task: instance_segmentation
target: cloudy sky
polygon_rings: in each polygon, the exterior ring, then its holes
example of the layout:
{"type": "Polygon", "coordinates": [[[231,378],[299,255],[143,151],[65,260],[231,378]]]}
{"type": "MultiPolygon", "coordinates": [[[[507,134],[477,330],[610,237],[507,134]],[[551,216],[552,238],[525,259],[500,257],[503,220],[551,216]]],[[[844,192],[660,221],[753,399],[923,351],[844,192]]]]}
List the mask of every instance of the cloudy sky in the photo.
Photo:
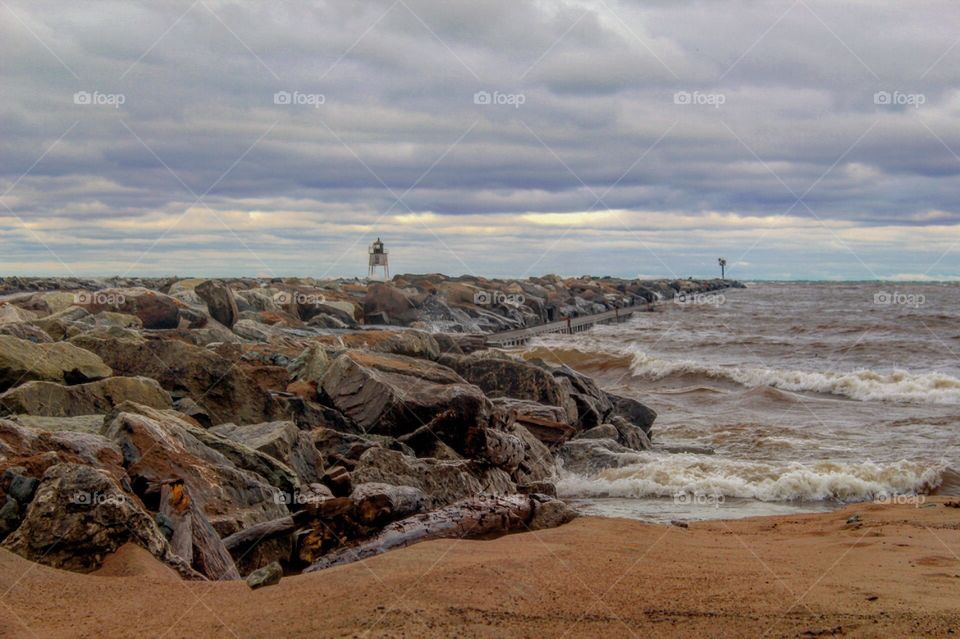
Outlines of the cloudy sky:
{"type": "Polygon", "coordinates": [[[555,273],[685,277],[716,274],[716,257],[726,256],[731,274],[743,279],[942,279],[960,275],[960,6],[956,2],[649,0],[347,0],[304,2],[0,0],[0,274],[127,275],[366,275],[366,246],[379,235],[387,242],[394,271],[515,276],[555,273]]]}

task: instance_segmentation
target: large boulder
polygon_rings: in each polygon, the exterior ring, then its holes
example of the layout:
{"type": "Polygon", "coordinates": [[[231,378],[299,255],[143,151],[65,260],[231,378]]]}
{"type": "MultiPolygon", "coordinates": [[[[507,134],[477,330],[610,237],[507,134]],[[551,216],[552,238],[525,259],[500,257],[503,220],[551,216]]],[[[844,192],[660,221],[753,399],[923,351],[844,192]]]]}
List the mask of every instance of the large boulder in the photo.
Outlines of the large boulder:
{"type": "Polygon", "coordinates": [[[52,466],[46,471],[19,527],[2,543],[3,547],[32,561],[58,568],[86,572],[100,567],[104,558],[126,543],[132,542],[143,547],[156,557],[172,565],[186,577],[193,573],[184,562],[172,554],[167,540],[155,522],[138,501],[123,490],[116,480],[107,473],[93,467],[77,464],[63,463],[52,466]]]}
{"type": "Polygon", "coordinates": [[[278,421],[259,424],[238,426],[234,424],[225,424],[212,428],[212,432],[264,453],[286,465],[296,473],[302,484],[319,483],[325,471],[325,464],[314,444],[314,439],[311,434],[300,430],[292,421],[278,421]]]}
{"type": "Polygon", "coordinates": [[[275,333],[271,326],[262,323],[251,319],[242,319],[237,321],[233,326],[233,333],[246,340],[256,342],[268,342],[275,333]]]}
{"type": "Polygon", "coordinates": [[[95,327],[96,321],[93,315],[84,308],[79,306],[72,306],[51,314],[31,323],[45,332],[55,341],[60,341],[89,330],[95,327]]]}
{"type": "Polygon", "coordinates": [[[562,407],[543,404],[528,400],[521,400],[510,398],[492,398],[495,409],[501,420],[521,425],[547,446],[556,447],[576,435],[576,429],[570,425],[566,410],[562,407]]]}
{"type": "Polygon", "coordinates": [[[639,428],[649,437],[651,436],[652,426],[657,416],[656,412],[639,401],[634,399],[617,395],[608,392],[607,395],[612,404],[613,414],[623,418],[630,423],[639,428]]]}
{"type": "Polygon", "coordinates": [[[123,456],[119,446],[98,434],[65,430],[45,430],[28,427],[10,420],[0,419],[0,471],[16,466],[24,468],[29,476],[40,477],[50,466],[63,462],[82,464],[96,467],[109,472],[119,483],[128,480],[123,465],[123,456]]]}
{"type": "MultiPolygon", "coordinates": [[[[105,434],[116,442],[123,452],[125,467],[134,484],[134,490],[147,502],[158,501],[162,484],[174,480],[180,481],[220,535],[224,536],[255,524],[280,518],[288,514],[285,504],[288,498],[258,474],[237,467],[229,457],[202,442],[197,436],[207,432],[199,428],[191,429],[186,421],[154,411],[151,417],[129,412],[119,412],[108,425],[105,434]]],[[[238,444],[209,433],[213,437],[226,441],[235,448],[238,444]]]]}
{"type": "Polygon", "coordinates": [[[6,335],[0,335],[0,392],[18,384],[29,381],[48,381],[66,384],[76,384],[98,380],[111,376],[113,371],[102,359],[92,352],[68,343],[34,343],[6,335]]]}
{"type": "Polygon", "coordinates": [[[512,478],[519,484],[530,485],[550,479],[556,474],[556,466],[553,454],[550,449],[523,425],[515,423],[508,428],[508,432],[519,440],[522,445],[521,458],[518,465],[511,473],[512,478]]]}
{"type": "Polygon", "coordinates": [[[281,408],[274,399],[231,361],[210,350],[175,340],[141,340],[105,338],[82,335],[71,339],[73,343],[96,353],[112,366],[117,375],[150,377],[156,380],[177,399],[188,395],[209,414],[213,423],[261,423],[283,417],[281,408]]]}
{"type": "Polygon", "coordinates": [[[465,498],[483,494],[492,495],[512,494],[516,488],[506,471],[494,468],[482,468],[473,462],[462,460],[419,459],[379,447],[373,447],[363,453],[351,475],[355,485],[372,482],[417,488],[425,495],[428,509],[435,509],[465,498]]]}
{"type": "Polygon", "coordinates": [[[32,311],[24,309],[9,303],[2,303],[0,306],[0,325],[11,323],[18,323],[30,321],[38,318],[38,314],[32,311]]]}
{"type": "Polygon", "coordinates": [[[170,408],[172,401],[170,395],[153,379],[142,377],[112,377],[103,380],[70,386],[41,381],[29,382],[0,394],[0,412],[8,414],[19,413],[50,417],[72,417],[86,415],[105,414],[124,401],[131,401],[157,408],[170,408]]]}
{"type": "Polygon", "coordinates": [[[601,390],[591,378],[578,372],[566,365],[548,368],[555,378],[567,387],[566,395],[573,399],[576,406],[577,418],[577,425],[580,430],[591,428],[603,423],[611,415],[613,408],[611,401],[607,394],[601,390]]]}
{"type": "Polygon", "coordinates": [[[310,432],[314,447],[318,452],[325,468],[339,465],[352,469],[364,452],[373,447],[383,447],[383,444],[368,437],[343,432],[330,428],[317,428],[310,432]]]}
{"type": "Polygon", "coordinates": [[[288,496],[296,492],[300,484],[298,477],[292,469],[279,460],[261,451],[202,427],[198,422],[175,410],[160,410],[129,402],[125,402],[116,408],[115,413],[107,416],[107,424],[111,423],[119,412],[135,413],[186,432],[202,444],[223,455],[236,467],[254,473],[288,496]]]}
{"type": "Polygon", "coordinates": [[[562,407],[569,423],[575,423],[578,415],[577,408],[565,386],[549,371],[540,366],[493,351],[482,351],[466,356],[447,355],[440,358],[441,363],[451,367],[469,382],[478,386],[492,398],[509,398],[529,401],[552,406],[562,407]]]}
{"type": "Polygon", "coordinates": [[[471,438],[484,428],[491,414],[492,406],[479,388],[466,382],[451,369],[429,361],[402,356],[381,354],[363,351],[349,351],[332,362],[321,379],[321,388],[334,406],[366,432],[394,436],[405,434],[427,425],[458,451],[465,452],[471,448],[471,438]]]}
{"type": "Polygon", "coordinates": [[[105,289],[92,293],[77,293],[77,303],[92,314],[107,311],[133,315],[139,318],[144,329],[169,329],[178,327],[180,303],[172,297],[141,287],[105,289]]]}
{"type": "Polygon", "coordinates": [[[7,335],[35,343],[50,343],[54,341],[50,335],[37,326],[30,323],[22,322],[11,322],[4,324],[0,324],[0,335],[7,335]]]}
{"type": "Polygon", "coordinates": [[[208,280],[194,287],[197,295],[206,303],[208,311],[213,318],[225,326],[232,328],[238,319],[239,313],[236,299],[231,288],[221,281],[217,280],[208,280]]]}
{"type": "Polygon", "coordinates": [[[564,469],[582,475],[589,476],[608,468],[616,468],[640,462],[642,458],[637,452],[624,446],[613,439],[605,439],[584,438],[571,440],[563,444],[561,451],[564,469]]]}
{"type": "Polygon", "coordinates": [[[373,324],[388,324],[403,325],[417,319],[417,311],[412,301],[400,290],[388,284],[370,284],[367,289],[366,295],[363,300],[363,310],[366,323],[373,324]]]}
{"type": "Polygon", "coordinates": [[[311,343],[295,358],[288,364],[288,369],[293,379],[314,384],[319,383],[331,361],[330,356],[320,343],[311,343]]]}

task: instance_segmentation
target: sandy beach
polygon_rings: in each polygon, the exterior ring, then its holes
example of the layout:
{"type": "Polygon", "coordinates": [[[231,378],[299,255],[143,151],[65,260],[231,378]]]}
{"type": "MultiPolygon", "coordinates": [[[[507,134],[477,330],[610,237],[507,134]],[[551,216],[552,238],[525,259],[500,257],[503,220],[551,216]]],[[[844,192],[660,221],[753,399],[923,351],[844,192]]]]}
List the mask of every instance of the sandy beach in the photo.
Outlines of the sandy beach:
{"type": "Polygon", "coordinates": [[[930,498],[924,506],[859,504],[831,513],[695,523],[686,528],[618,519],[582,518],[558,529],[505,536],[494,540],[436,540],[321,573],[284,578],[279,585],[251,592],[244,583],[184,583],[140,548],[126,546],[93,575],[79,575],[34,564],[0,550],[0,581],[3,637],[348,637],[352,636],[585,637],[802,637],[825,636],[864,637],[948,636],[960,631],[960,509],[945,506],[947,498],[930,498]],[[855,514],[861,522],[846,523],[855,514]]]}

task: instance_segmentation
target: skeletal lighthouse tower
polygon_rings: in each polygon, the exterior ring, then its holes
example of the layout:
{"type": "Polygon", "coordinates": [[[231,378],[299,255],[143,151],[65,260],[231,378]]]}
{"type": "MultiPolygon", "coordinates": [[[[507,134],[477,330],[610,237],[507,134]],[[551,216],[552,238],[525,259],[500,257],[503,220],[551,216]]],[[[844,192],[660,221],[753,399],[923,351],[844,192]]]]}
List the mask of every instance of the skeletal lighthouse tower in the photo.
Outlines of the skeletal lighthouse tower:
{"type": "Polygon", "coordinates": [[[369,264],[368,277],[373,278],[376,268],[383,268],[384,280],[389,279],[388,250],[385,250],[383,243],[378,236],[376,241],[369,246],[369,264]]]}

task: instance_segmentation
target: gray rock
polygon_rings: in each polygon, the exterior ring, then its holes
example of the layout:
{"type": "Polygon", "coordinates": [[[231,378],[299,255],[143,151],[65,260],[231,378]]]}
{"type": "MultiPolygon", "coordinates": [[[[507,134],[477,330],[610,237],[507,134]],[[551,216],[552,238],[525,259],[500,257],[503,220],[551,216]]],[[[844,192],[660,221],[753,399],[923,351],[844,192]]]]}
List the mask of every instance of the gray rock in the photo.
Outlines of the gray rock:
{"type": "Polygon", "coordinates": [[[10,496],[6,496],[4,504],[0,509],[0,543],[13,532],[17,529],[21,522],[19,511],[20,510],[18,502],[10,496]]]}
{"type": "Polygon", "coordinates": [[[643,430],[645,434],[649,437],[651,433],[652,427],[657,415],[655,411],[637,400],[609,393],[607,394],[612,404],[614,414],[625,419],[627,421],[643,430]]]}
{"type": "Polygon", "coordinates": [[[581,432],[577,437],[581,439],[611,439],[616,441],[619,440],[620,434],[617,428],[611,424],[602,424],[581,432]]]}
{"type": "Polygon", "coordinates": [[[240,426],[229,424],[213,427],[212,432],[245,445],[268,455],[281,462],[293,470],[303,484],[317,483],[323,475],[325,464],[315,446],[312,435],[302,431],[292,422],[284,421],[240,426]]]}
{"type": "Polygon", "coordinates": [[[583,475],[590,475],[607,468],[615,468],[635,463],[641,459],[636,452],[611,439],[575,439],[564,443],[561,449],[561,455],[564,469],[583,475]]]}
{"type": "Polygon", "coordinates": [[[650,439],[646,431],[623,418],[618,416],[610,418],[611,424],[616,430],[618,435],[617,440],[626,447],[635,450],[649,450],[652,446],[650,439]]]}
{"type": "Polygon", "coordinates": [[[278,562],[273,562],[250,573],[246,578],[246,582],[251,589],[256,589],[277,584],[283,576],[283,572],[282,568],[278,562]]]}
{"type": "Polygon", "coordinates": [[[558,499],[535,500],[533,516],[528,524],[529,530],[534,531],[547,529],[557,527],[567,523],[579,516],[579,513],[565,502],[558,499]]]}
{"type": "Polygon", "coordinates": [[[288,365],[288,369],[295,380],[319,383],[330,363],[331,359],[326,350],[319,343],[313,343],[308,346],[288,365]]]}
{"type": "Polygon", "coordinates": [[[241,319],[234,324],[232,328],[234,333],[240,337],[247,340],[257,342],[268,342],[273,334],[272,327],[250,319],[241,319]]]}
{"type": "Polygon", "coordinates": [[[13,498],[22,506],[27,506],[31,501],[39,484],[39,480],[35,478],[17,474],[11,480],[7,493],[8,496],[13,498]]]}
{"type": "Polygon", "coordinates": [[[459,452],[471,456],[466,449],[474,434],[485,427],[492,412],[492,406],[480,389],[467,383],[453,371],[441,365],[422,359],[361,351],[349,351],[332,362],[321,380],[321,388],[333,405],[365,432],[394,436],[409,433],[427,424],[446,443],[459,452]]]}
{"type": "Polygon", "coordinates": [[[526,428],[522,425],[515,423],[507,430],[522,442],[523,446],[522,457],[518,467],[510,473],[517,483],[528,483],[542,481],[553,477],[556,473],[556,463],[552,451],[526,428]]]}
{"type": "Polygon", "coordinates": [[[376,482],[397,486],[409,486],[420,490],[427,498],[427,508],[433,509],[448,505],[458,500],[483,494],[509,494],[515,492],[515,487],[506,473],[500,469],[477,470],[475,465],[468,461],[451,461],[431,459],[417,459],[400,453],[375,446],[363,453],[352,473],[354,483],[358,485],[363,483],[376,482]]]}

